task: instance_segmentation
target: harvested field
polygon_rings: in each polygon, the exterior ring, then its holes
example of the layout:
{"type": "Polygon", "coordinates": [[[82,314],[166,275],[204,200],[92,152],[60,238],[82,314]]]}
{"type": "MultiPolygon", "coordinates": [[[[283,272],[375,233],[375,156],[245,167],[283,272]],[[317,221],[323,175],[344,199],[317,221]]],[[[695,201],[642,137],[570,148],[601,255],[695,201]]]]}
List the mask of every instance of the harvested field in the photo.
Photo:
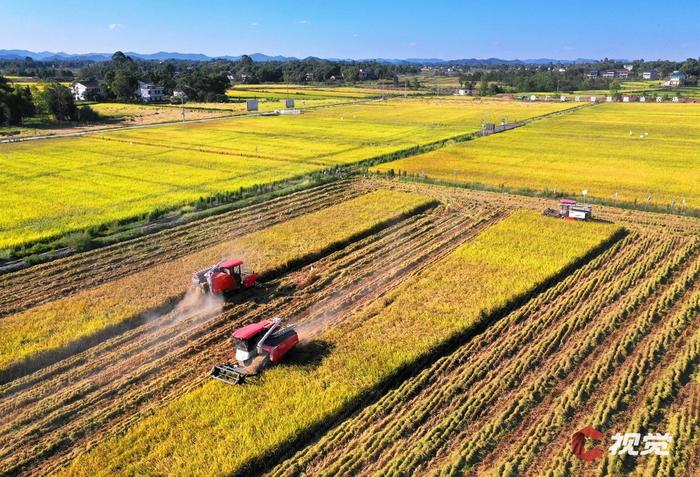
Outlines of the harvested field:
{"type": "Polygon", "coordinates": [[[253,293],[255,302],[232,303],[217,317],[195,316],[184,318],[174,313],[149,322],[27,376],[3,385],[0,406],[7,411],[4,429],[12,434],[3,438],[2,468],[40,473],[63,463],[75,453],[104,437],[102,432],[115,432],[144,417],[150,409],[159,407],[174,396],[201,382],[211,363],[227,359],[230,353],[227,337],[231,330],[243,323],[274,315],[292,317],[300,322],[311,322],[330,314],[340,317],[349,310],[369,302],[410,274],[414,274],[451,250],[488,224],[493,213],[471,206],[449,212],[442,208],[409,218],[345,248],[294,274],[266,284],[265,288],[253,293]],[[348,274],[347,269],[356,265],[356,273],[348,274]],[[475,223],[474,217],[484,217],[475,223]]]}
{"type": "MultiPolygon", "coordinates": [[[[634,232],[597,258],[525,304],[463,346],[444,357],[325,435],[313,446],[305,448],[271,471],[269,475],[373,475],[379,474],[448,475],[596,475],[603,468],[622,473],[623,459],[608,457],[598,465],[584,466],[570,451],[571,434],[588,424],[610,436],[616,432],[674,432],[674,449],[697,448],[698,416],[689,421],[678,410],[689,384],[688,372],[700,359],[698,343],[698,276],[700,272],[700,242],[693,238],[634,232]]],[[[625,463],[626,471],[646,469],[651,475],[669,465],[675,465],[676,475],[686,475],[693,452],[681,451],[669,462],[651,457],[625,463]]]]}
{"type": "MultiPolygon", "coordinates": [[[[136,426],[121,438],[107,441],[84,459],[76,460],[67,472],[88,474],[99,468],[128,468],[133,473],[166,472],[172,475],[197,475],[246,473],[248,467],[268,454],[285,450],[285,443],[305,434],[351,405],[356,406],[372,390],[437,347],[474,328],[496,311],[539,285],[561,269],[570,265],[612,236],[615,226],[594,224],[566,224],[525,212],[516,213],[480,234],[472,241],[458,248],[420,276],[413,278],[359,315],[348,317],[330,330],[317,333],[314,341],[328,348],[328,356],[318,363],[279,366],[266,372],[265,380],[256,386],[245,386],[235,393],[213,381],[181,397],[136,426]],[[182,448],[179,441],[198,442],[198,449],[182,448]],[[517,240],[526,226],[531,240],[517,240]],[[553,247],[547,242],[555,237],[560,246],[553,247]],[[232,455],[232,445],[239,449],[232,455]],[[172,432],[177,427],[177,439],[172,432]],[[487,269],[491,274],[481,275],[487,269]]],[[[304,337],[304,323],[298,326],[304,337]]]]}
{"type": "Polygon", "coordinates": [[[404,216],[416,213],[434,203],[427,197],[414,194],[378,190],[312,213],[306,214],[232,240],[225,240],[215,245],[166,263],[158,264],[128,276],[17,314],[4,317],[0,322],[0,333],[5,338],[0,346],[0,376],[7,374],[10,369],[23,368],[25,363],[67,347],[135,319],[141,321],[146,314],[160,315],[158,308],[181,298],[189,288],[191,272],[230,257],[241,257],[263,277],[270,277],[351,241],[404,216]]]}
{"type": "MultiPolygon", "coordinates": [[[[31,366],[0,385],[0,467],[7,475],[156,474],[216,475],[264,471],[272,475],[464,474],[533,475],[570,473],[587,476],[623,464],[611,458],[586,468],[569,453],[571,433],[588,422],[608,435],[637,429],[672,432],[680,450],[668,461],[649,458],[636,460],[632,472],[669,475],[669,466],[688,476],[697,468],[697,439],[700,420],[689,419],[688,404],[697,375],[698,281],[700,270],[700,220],[606,207],[595,208],[595,216],[616,224],[581,224],[540,217],[551,200],[380,179],[340,181],[131,241],[0,276],[0,324],[17,313],[27,313],[146,272],[141,272],[215,248],[218,242],[271,232],[306,216],[343,207],[379,191],[383,201],[397,192],[438,199],[439,205],[402,218],[281,273],[219,307],[196,309],[190,302],[108,334],[74,352],[31,366]],[[242,387],[224,386],[205,377],[212,364],[232,360],[230,333],[242,324],[280,315],[296,324],[305,341],[284,364],[268,369],[259,381],[242,387]],[[507,307],[509,312],[481,322],[520,291],[527,291],[612,234],[622,224],[629,234],[507,307]]],[[[190,266],[175,273],[188,276],[190,266]]]]}

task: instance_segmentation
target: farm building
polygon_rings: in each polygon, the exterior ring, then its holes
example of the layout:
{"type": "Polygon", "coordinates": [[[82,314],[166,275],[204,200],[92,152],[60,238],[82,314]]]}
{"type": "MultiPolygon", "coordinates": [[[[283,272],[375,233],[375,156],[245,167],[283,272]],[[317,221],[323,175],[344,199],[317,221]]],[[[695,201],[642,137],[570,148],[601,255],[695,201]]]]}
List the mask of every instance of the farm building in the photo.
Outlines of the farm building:
{"type": "Polygon", "coordinates": [[[597,78],[599,75],[599,71],[597,70],[590,70],[586,75],[587,77],[592,78],[597,78]]]}
{"type": "Polygon", "coordinates": [[[89,99],[94,98],[94,96],[102,93],[102,83],[98,81],[94,80],[84,81],[77,82],[72,85],[72,89],[73,95],[75,100],[83,101],[89,99]]]}
{"type": "Polygon", "coordinates": [[[625,69],[621,69],[623,70],[611,70],[605,71],[602,75],[603,78],[616,78],[625,79],[629,77],[630,72],[625,69]]]}
{"type": "Polygon", "coordinates": [[[135,93],[137,98],[144,102],[158,102],[163,101],[164,95],[164,87],[149,83],[138,81],[138,87],[135,93]]]}
{"type": "Polygon", "coordinates": [[[658,73],[654,70],[647,70],[649,71],[644,71],[642,77],[645,80],[653,80],[658,79],[658,73]]]}

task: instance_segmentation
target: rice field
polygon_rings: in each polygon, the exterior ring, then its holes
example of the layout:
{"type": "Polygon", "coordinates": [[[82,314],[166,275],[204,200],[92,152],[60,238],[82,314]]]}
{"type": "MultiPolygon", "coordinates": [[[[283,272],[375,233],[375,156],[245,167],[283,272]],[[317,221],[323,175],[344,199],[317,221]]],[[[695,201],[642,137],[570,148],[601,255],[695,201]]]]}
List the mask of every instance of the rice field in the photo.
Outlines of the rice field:
{"type": "Polygon", "coordinates": [[[429,204],[433,199],[417,194],[384,190],[367,193],[355,198],[216,245],[103,285],[93,287],[75,295],[0,319],[0,374],[8,368],[39,354],[64,347],[81,339],[139,316],[183,295],[189,289],[191,272],[231,257],[243,257],[247,265],[263,276],[284,271],[295,262],[346,242],[357,236],[429,204]],[[154,280],[154,277],[168,277],[167,280],[154,280]]]}
{"type": "Polygon", "coordinates": [[[539,193],[550,192],[575,196],[587,189],[589,197],[640,205],[649,204],[676,209],[700,209],[700,104],[603,104],[581,109],[570,114],[544,119],[509,132],[447,147],[428,153],[377,166],[374,171],[385,172],[391,169],[453,182],[486,185],[490,187],[539,193]]]}
{"type": "MultiPolygon", "coordinates": [[[[168,105],[157,105],[117,103],[98,103],[89,105],[92,109],[105,119],[109,121],[119,121],[121,125],[151,124],[165,122],[175,122],[182,120],[182,109],[179,105],[176,109],[168,105]]],[[[209,109],[191,107],[189,103],[185,106],[185,116],[186,120],[191,120],[225,116],[225,112],[217,110],[214,115],[209,109]]]]}
{"type": "Polygon", "coordinates": [[[366,99],[387,96],[401,96],[405,94],[413,95],[419,92],[389,87],[385,88],[377,87],[355,87],[349,86],[325,87],[306,85],[289,85],[271,84],[269,85],[237,85],[226,92],[228,96],[234,98],[256,98],[272,100],[293,99],[315,99],[332,98],[355,99],[366,99]]]}
{"type": "MultiPolygon", "coordinates": [[[[235,114],[247,114],[246,102],[243,100],[223,103],[189,102],[185,103],[185,109],[190,110],[202,110],[229,111],[235,114]]],[[[355,100],[354,99],[336,98],[331,97],[327,98],[312,98],[314,99],[303,98],[295,101],[294,109],[303,109],[344,104],[355,100]]],[[[287,109],[283,98],[270,97],[259,102],[259,112],[266,112],[283,109],[287,109]]],[[[183,106],[176,104],[163,105],[165,107],[178,109],[183,106]]]]}
{"type": "Polygon", "coordinates": [[[479,130],[482,121],[516,120],[564,109],[571,105],[494,102],[458,102],[452,101],[398,99],[317,110],[296,116],[254,117],[116,131],[79,137],[0,145],[0,187],[4,192],[0,197],[0,210],[6,211],[0,218],[0,249],[60,235],[88,227],[142,215],[157,208],[173,207],[215,194],[296,177],[336,165],[353,163],[395,151],[479,130]]]}
{"type": "Polygon", "coordinates": [[[552,200],[418,183],[356,178],[333,182],[135,239],[0,276],[0,324],[13,319],[16,326],[0,330],[14,341],[23,324],[30,342],[49,326],[48,339],[84,332],[81,326],[106,315],[181,296],[192,270],[234,253],[267,276],[261,286],[231,298],[220,310],[204,310],[188,300],[98,337],[89,346],[71,341],[62,354],[35,355],[22,368],[0,373],[0,468],[8,475],[259,475],[286,477],[316,475],[613,475],[696,475],[700,418],[693,410],[700,345],[698,330],[700,259],[698,219],[596,206],[596,216],[606,222],[569,222],[542,216],[541,209],[552,200]],[[240,326],[274,316],[282,317],[295,326],[303,341],[281,363],[241,386],[226,386],[206,376],[213,364],[233,361],[230,334],[240,326]],[[571,434],[590,424],[610,438],[615,432],[670,433],[673,439],[670,457],[649,456],[629,461],[608,456],[586,465],[571,454],[571,434]]]}
{"type": "Polygon", "coordinates": [[[280,449],[284,442],[325,420],[352,402],[359,402],[367,392],[397,371],[451,338],[477,325],[489,314],[529,291],[610,238],[617,226],[598,224],[575,224],[547,219],[534,212],[516,212],[457,249],[419,276],[411,278],[370,307],[322,333],[318,338],[330,352],[320,363],[290,362],[267,370],[263,381],[253,385],[232,389],[215,381],[209,381],[184,394],[137,423],[123,435],[105,440],[90,452],[75,459],[64,475],[91,475],[97,472],[137,474],[202,475],[228,475],[246,472],[246,463],[280,449]],[[182,442],[197,444],[183,446],[182,442]]]}

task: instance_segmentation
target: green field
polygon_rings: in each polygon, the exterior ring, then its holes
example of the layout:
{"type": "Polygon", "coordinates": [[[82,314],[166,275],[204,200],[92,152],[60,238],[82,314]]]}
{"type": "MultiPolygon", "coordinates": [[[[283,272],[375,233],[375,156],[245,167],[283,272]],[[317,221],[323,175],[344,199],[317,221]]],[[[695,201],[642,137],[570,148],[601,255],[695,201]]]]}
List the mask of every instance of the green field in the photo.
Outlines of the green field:
{"type": "Polygon", "coordinates": [[[619,202],[643,204],[647,202],[661,207],[670,206],[675,199],[675,206],[700,209],[700,104],[626,104],[616,103],[585,108],[572,113],[536,122],[516,130],[448,147],[429,153],[383,164],[373,170],[386,172],[391,169],[448,181],[483,184],[496,188],[525,189],[536,192],[555,191],[574,195],[588,189],[589,196],[614,201],[616,192],[619,202]]]}
{"type": "Polygon", "coordinates": [[[556,104],[526,104],[501,102],[479,103],[430,100],[394,100],[320,110],[297,116],[255,117],[117,131],[82,137],[0,145],[0,158],[2,162],[0,208],[6,212],[0,218],[0,249],[39,239],[53,237],[79,229],[146,213],[158,207],[170,207],[196,200],[200,197],[302,175],[334,165],[356,162],[382,154],[474,131],[485,120],[496,121],[505,116],[514,120],[558,110],[565,106],[556,104]]]}

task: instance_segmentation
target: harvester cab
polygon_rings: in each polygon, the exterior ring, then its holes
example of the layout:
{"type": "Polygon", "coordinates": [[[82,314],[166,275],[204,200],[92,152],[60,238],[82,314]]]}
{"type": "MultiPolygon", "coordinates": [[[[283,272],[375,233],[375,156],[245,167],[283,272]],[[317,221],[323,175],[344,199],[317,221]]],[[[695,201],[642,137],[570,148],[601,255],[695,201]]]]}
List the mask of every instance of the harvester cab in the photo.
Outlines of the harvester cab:
{"type": "Polygon", "coordinates": [[[559,210],[550,208],[545,209],[544,214],[546,216],[561,218],[568,220],[582,220],[586,221],[592,219],[592,206],[587,204],[580,204],[574,199],[562,198],[559,202],[559,210]]]}
{"type": "Polygon", "coordinates": [[[240,259],[229,259],[221,262],[211,267],[197,271],[193,275],[193,285],[201,290],[204,294],[223,294],[240,291],[245,289],[252,288],[257,283],[258,275],[254,272],[243,269],[243,261],[240,259]]]}
{"type": "Polygon", "coordinates": [[[298,344],[299,338],[293,326],[282,327],[282,319],[276,318],[272,320],[265,320],[245,326],[235,331],[232,336],[235,346],[235,352],[236,364],[227,363],[216,365],[212,368],[210,375],[214,378],[229,384],[236,384],[243,383],[246,378],[256,376],[267,366],[276,364],[281,361],[286,354],[298,344]]]}

